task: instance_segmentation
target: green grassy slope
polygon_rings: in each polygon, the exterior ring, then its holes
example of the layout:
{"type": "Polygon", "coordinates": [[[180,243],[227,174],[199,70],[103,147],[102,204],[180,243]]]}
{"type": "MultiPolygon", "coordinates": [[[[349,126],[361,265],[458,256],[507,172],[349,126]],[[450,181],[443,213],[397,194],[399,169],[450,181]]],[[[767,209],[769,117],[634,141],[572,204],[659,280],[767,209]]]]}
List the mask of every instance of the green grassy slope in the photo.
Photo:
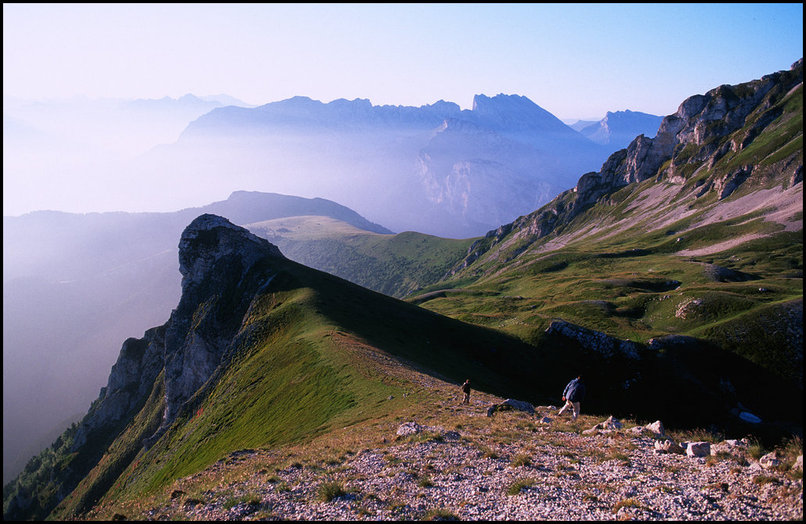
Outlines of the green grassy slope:
{"type": "Polygon", "coordinates": [[[368,232],[333,218],[318,216],[302,216],[253,223],[246,226],[252,233],[267,239],[279,247],[286,256],[305,265],[336,275],[364,287],[399,298],[441,279],[451,267],[464,257],[473,239],[446,239],[414,232],[406,232],[393,235],[368,232]]]}
{"type": "MultiPolygon", "coordinates": [[[[500,233],[481,240],[478,259],[448,279],[424,288],[407,299],[442,314],[512,333],[534,344],[553,318],[559,318],[618,337],[643,343],[662,335],[691,335],[746,359],[802,387],[802,334],[787,329],[787,323],[802,321],[803,230],[802,223],[803,103],[802,66],[782,75],[781,86],[773,86],[734,133],[712,136],[700,144],[681,144],[654,177],[613,190],[577,215],[563,215],[578,195],[568,191],[527,218],[499,229],[500,233]],[[555,226],[543,237],[533,233],[545,217],[558,216],[555,226]],[[721,192],[740,173],[749,173],[732,192],[721,192]]],[[[722,89],[742,95],[749,84],[722,89]]],[[[722,125],[717,120],[705,126],[722,125]]]]}
{"type": "MultiPolygon", "coordinates": [[[[802,428],[802,181],[785,174],[802,161],[802,122],[791,110],[802,106],[801,88],[771,97],[763,113],[751,113],[746,126],[723,139],[747,145],[712,162],[683,147],[660,171],[675,167],[684,180],[673,183],[659,175],[612,192],[539,239],[514,229],[497,239],[485,238],[482,256],[447,279],[433,283],[466,252],[471,240],[451,241],[410,233],[391,236],[360,233],[336,221],[326,225],[319,216],[257,225],[253,231],[275,242],[274,234],[304,245],[338,237],[336,244],[320,243],[312,256],[334,250],[354,267],[370,268],[360,277],[381,286],[396,272],[389,289],[401,295],[421,287],[404,302],[292,261],[273,262],[271,273],[250,273],[252,285],[272,275],[270,284],[251,297],[245,317],[225,319],[239,327],[231,356],[185,406],[169,430],[148,450],[138,444],[157,426],[162,408],[159,379],[125,426],[72,453],[70,430],[27,467],[25,481],[43,509],[66,484],[48,483],[55,472],[94,465],[50,516],[57,519],[83,515],[98,501],[147,498],[241,450],[307,443],[349,427],[413,412],[428,415],[420,372],[455,386],[468,377],[482,392],[544,404],[559,403],[558,395],[571,375],[585,374],[589,388],[585,411],[662,421],[669,427],[718,427],[733,435],[756,431],[728,411],[739,403],[769,422],[763,429],[771,439],[802,428]],[[555,318],[643,344],[663,335],[684,335],[697,341],[654,351],[641,349],[642,359],[601,355],[564,337],[545,333],[555,318]],[[756,166],[751,176],[723,201],[705,189],[722,185],[740,154],[756,166]],[[767,126],[749,142],[755,123],[765,120],[767,126]]],[[[19,485],[4,488],[4,508],[10,498],[21,493],[19,485]]],[[[232,295],[224,302],[241,305],[243,297],[232,295]]],[[[42,519],[48,511],[25,515],[42,519]]]]}
{"type": "MultiPolygon", "coordinates": [[[[712,378],[712,367],[725,361],[708,348],[696,355],[663,356],[638,365],[624,360],[603,360],[565,342],[533,332],[530,346],[519,339],[525,332],[511,329],[518,337],[506,335],[507,329],[490,329],[452,319],[359,287],[338,278],[289,262],[264,292],[255,298],[240,331],[251,335],[242,339],[233,362],[192,401],[167,434],[153,447],[131,455],[132,443],[138,440],[149,410],[145,408],[97,466],[51,516],[64,517],[89,511],[100,492],[106,493],[102,500],[134,499],[150,496],[180,478],[188,477],[241,449],[270,448],[291,443],[303,443],[365,420],[387,420],[401,409],[417,409],[419,385],[404,370],[423,372],[455,384],[470,376],[476,388],[497,395],[524,399],[536,403],[554,403],[569,375],[582,370],[596,394],[586,404],[587,409],[652,416],[657,414],[657,391],[648,386],[637,392],[648,396],[646,405],[628,397],[637,393],[621,391],[619,385],[637,371],[658,377],[652,386],[667,389],[671,383],[686,386],[676,394],[685,413],[692,412],[690,401],[704,398],[699,382],[712,378]],[[114,482],[102,477],[111,463],[120,474],[114,482]],[[680,376],[704,362],[709,367],[686,379],[680,376]],[[690,358],[696,358],[697,366],[685,367],[690,358]]],[[[650,286],[655,284],[630,281],[613,287],[650,286]]],[[[735,368],[743,363],[727,363],[735,368]]]]}
{"type": "Polygon", "coordinates": [[[112,497],[142,496],[210,465],[236,450],[306,441],[331,430],[385,414],[389,397],[402,398],[404,393],[417,389],[417,384],[399,376],[399,369],[417,369],[457,384],[470,376],[477,387],[503,396],[532,397],[542,389],[531,387],[535,377],[543,380],[546,395],[561,386],[535,350],[512,336],[454,320],[354,285],[342,279],[287,261],[265,290],[252,301],[247,317],[243,319],[234,358],[192,399],[169,431],[149,450],[139,444],[158,424],[161,410],[158,378],[150,399],[68,497],[51,514],[51,518],[65,518],[85,512],[106,493],[112,497]]]}

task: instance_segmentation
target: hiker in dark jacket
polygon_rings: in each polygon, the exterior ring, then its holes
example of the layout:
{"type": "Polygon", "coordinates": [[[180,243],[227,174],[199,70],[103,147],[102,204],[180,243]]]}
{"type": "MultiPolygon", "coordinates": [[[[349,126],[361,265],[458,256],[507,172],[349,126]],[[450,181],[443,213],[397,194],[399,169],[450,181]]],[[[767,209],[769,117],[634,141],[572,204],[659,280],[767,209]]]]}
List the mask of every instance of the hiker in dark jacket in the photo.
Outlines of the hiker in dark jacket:
{"type": "Polygon", "coordinates": [[[564,390],[562,399],[566,404],[558,411],[558,416],[562,414],[566,409],[571,408],[572,410],[572,420],[576,420],[580,412],[580,404],[584,397],[586,392],[584,383],[581,376],[578,376],[568,383],[564,390]]]}
{"type": "Polygon", "coordinates": [[[463,391],[464,397],[462,403],[465,404],[469,404],[470,392],[471,391],[470,384],[470,379],[468,379],[462,384],[461,389],[462,393],[463,391]]]}

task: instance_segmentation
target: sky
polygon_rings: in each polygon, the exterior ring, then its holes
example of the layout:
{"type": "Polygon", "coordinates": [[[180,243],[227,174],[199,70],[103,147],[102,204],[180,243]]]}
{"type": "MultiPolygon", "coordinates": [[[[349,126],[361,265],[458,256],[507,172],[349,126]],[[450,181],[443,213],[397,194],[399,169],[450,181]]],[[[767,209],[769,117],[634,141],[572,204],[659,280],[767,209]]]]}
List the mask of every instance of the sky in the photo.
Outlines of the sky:
{"type": "Polygon", "coordinates": [[[803,55],[803,4],[210,4],[3,4],[3,94],[29,99],[60,98],[82,95],[92,98],[160,98],[167,96],[228,94],[250,104],[259,105],[300,95],[326,102],[339,98],[367,98],[375,105],[421,106],[445,99],[470,110],[474,94],[521,94],[563,120],[602,118],[606,112],[629,109],[663,116],[673,113],[684,99],[719,85],[744,82],[786,68],[803,55]]]}

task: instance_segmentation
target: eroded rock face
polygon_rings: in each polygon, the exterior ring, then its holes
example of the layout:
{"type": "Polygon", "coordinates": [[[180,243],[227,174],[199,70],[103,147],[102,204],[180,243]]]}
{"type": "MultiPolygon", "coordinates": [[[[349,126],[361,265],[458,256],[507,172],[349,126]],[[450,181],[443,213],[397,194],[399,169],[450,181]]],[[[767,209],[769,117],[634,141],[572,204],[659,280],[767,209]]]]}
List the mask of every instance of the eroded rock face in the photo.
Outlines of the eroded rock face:
{"type": "Polygon", "coordinates": [[[204,384],[221,362],[225,352],[238,328],[249,305],[247,301],[254,293],[244,293],[246,287],[262,285],[268,275],[254,275],[255,281],[249,282],[248,275],[257,262],[266,259],[285,259],[276,246],[219,216],[206,214],[194,220],[183,232],[179,244],[179,260],[182,277],[182,296],[167,325],[165,340],[165,379],[166,401],[165,424],[172,422],[178,408],[204,384]]]}
{"type": "Polygon", "coordinates": [[[244,228],[234,225],[225,218],[210,214],[203,214],[194,220],[182,233],[179,244],[179,270],[183,277],[182,282],[183,300],[191,300],[195,297],[185,295],[193,292],[206,280],[216,275],[210,273],[215,267],[224,263],[231,265],[240,264],[243,271],[249,268],[260,258],[267,256],[284,258],[278,248],[266,240],[256,236],[244,228]]]}
{"type": "Polygon", "coordinates": [[[575,340],[581,344],[585,349],[597,352],[606,357],[611,357],[617,355],[621,355],[631,359],[639,359],[641,347],[637,343],[612,337],[604,333],[589,329],[561,320],[554,320],[546,330],[546,334],[554,334],[575,340]]]}
{"type": "Polygon", "coordinates": [[[123,344],[118,359],[112,368],[106,387],[102,388],[98,398],[79,427],[74,440],[73,449],[77,449],[85,443],[88,435],[91,431],[126,419],[129,414],[137,409],[139,403],[149,395],[152,386],[163,366],[164,338],[164,327],[149,329],[141,339],[129,338],[123,344]]]}

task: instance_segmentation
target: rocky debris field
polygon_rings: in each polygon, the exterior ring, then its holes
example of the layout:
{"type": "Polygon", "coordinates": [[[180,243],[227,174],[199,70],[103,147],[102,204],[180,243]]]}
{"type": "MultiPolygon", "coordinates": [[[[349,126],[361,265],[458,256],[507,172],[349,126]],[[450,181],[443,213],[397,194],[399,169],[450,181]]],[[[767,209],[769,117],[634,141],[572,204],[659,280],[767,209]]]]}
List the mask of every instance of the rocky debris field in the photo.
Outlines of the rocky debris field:
{"type": "Polygon", "coordinates": [[[555,407],[537,407],[531,414],[515,410],[486,415],[487,407],[477,400],[473,405],[450,408],[462,422],[451,428],[424,425],[403,420],[375,447],[342,453],[340,457],[303,463],[292,458],[278,466],[276,451],[245,450],[175,484],[168,501],[138,510],[138,515],[115,514],[112,518],[218,520],[713,520],[803,520],[802,477],[802,452],[795,465],[774,452],[753,459],[749,441],[677,442],[664,435],[662,422],[627,428],[619,420],[583,416],[575,423],[567,417],[557,418],[555,407]],[[229,483],[207,482],[223,478],[234,479],[229,483]],[[249,464],[248,473],[231,474],[249,464]],[[212,486],[192,494],[193,486],[212,486]]]}

